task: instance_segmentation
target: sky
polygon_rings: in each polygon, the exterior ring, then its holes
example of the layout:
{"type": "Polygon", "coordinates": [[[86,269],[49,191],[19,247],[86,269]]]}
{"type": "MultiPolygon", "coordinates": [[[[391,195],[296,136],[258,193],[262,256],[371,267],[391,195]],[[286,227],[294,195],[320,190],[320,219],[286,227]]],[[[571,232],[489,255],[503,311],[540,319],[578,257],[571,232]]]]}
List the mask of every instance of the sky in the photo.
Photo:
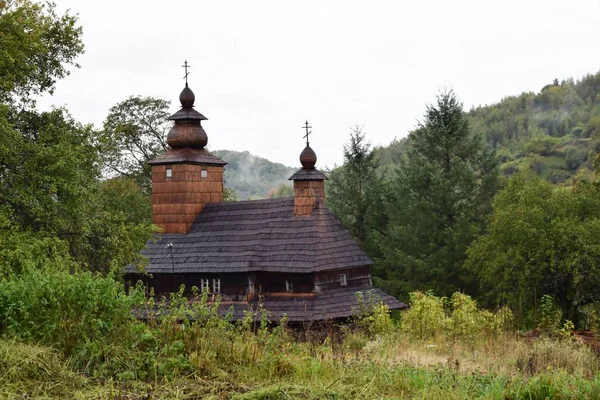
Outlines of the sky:
{"type": "Polygon", "coordinates": [[[539,90],[554,79],[578,78],[600,71],[600,0],[508,0],[498,1],[428,0],[410,1],[298,0],[254,1],[54,0],[59,10],[79,15],[86,51],[77,61],[82,66],[57,83],[55,94],[43,97],[38,103],[42,109],[65,105],[77,120],[101,127],[110,107],[134,95],[159,97],[170,101],[173,113],[179,108],[178,96],[184,85],[182,64],[186,59],[190,65],[189,85],[196,95],[195,108],[209,119],[202,123],[209,137],[209,149],[245,151],[290,166],[299,166],[298,157],[304,146],[302,126],[307,119],[312,127],[310,142],[318,157],[317,168],[332,167],[343,162],[343,146],[352,127],[361,126],[372,145],[385,145],[408,134],[422,118],[426,105],[435,101],[440,89],[453,89],[468,111],[473,106],[495,103],[510,95],[539,90]]]}

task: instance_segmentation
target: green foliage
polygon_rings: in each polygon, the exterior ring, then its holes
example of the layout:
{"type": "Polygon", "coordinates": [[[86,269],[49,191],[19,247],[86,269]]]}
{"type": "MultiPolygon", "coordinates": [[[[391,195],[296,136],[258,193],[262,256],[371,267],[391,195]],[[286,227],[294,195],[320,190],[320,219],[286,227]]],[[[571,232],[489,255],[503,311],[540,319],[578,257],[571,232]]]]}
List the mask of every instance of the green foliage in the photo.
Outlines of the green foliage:
{"type": "Polygon", "coordinates": [[[224,188],[223,191],[223,201],[228,202],[232,202],[239,201],[239,197],[237,192],[233,189],[229,188],[224,188]]]}
{"type": "Polygon", "coordinates": [[[410,309],[402,313],[402,330],[408,334],[410,338],[432,340],[438,341],[447,339],[474,340],[499,335],[513,328],[513,319],[512,312],[507,308],[502,308],[494,313],[477,307],[476,302],[469,296],[456,291],[450,299],[435,296],[432,292],[412,292],[410,296],[410,309]]]}
{"type": "Polygon", "coordinates": [[[357,297],[358,309],[354,311],[355,315],[354,319],[357,324],[363,331],[369,335],[373,335],[389,333],[393,330],[394,326],[390,313],[389,307],[382,302],[376,300],[373,295],[369,291],[365,297],[361,291],[356,294],[357,297]]]}
{"type": "Polygon", "coordinates": [[[158,98],[137,96],[132,96],[110,108],[99,139],[102,146],[103,160],[105,173],[110,176],[128,177],[134,180],[142,187],[146,193],[151,194],[151,166],[147,163],[167,149],[166,138],[172,124],[168,119],[170,102],[158,98]]]}
{"type": "Polygon", "coordinates": [[[438,97],[437,104],[428,106],[424,121],[409,137],[410,144],[391,184],[386,214],[389,219],[387,232],[381,239],[383,257],[379,258],[376,272],[377,282],[394,295],[402,295],[415,290],[431,290],[448,296],[459,288],[473,294],[478,287],[472,275],[463,268],[467,248],[475,236],[482,231],[498,181],[498,168],[494,154],[483,144],[480,135],[471,131],[461,105],[453,92],[443,92],[438,97]]]}
{"type": "Polygon", "coordinates": [[[597,128],[600,115],[599,99],[600,89],[598,83],[600,73],[583,77],[580,81],[567,80],[546,86],[538,93],[524,93],[518,96],[510,96],[493,105],[478,107],[469,112],[470,122],[485,132],[487,141],[500,150],[510,153],[510,158],[531,158],[557,156],[565,160],[566,168],[555,168],[549,164],[544,168],[536,169],[537,174],[554,183],[572,183],[578,170],[589,168],[583,155],[595,147],[595,132],[600,132],[597,128]],[[566,152],[561,148],[565,145],[574,149],[566,152]]]}
{"type": "MultiPolygon", "coordinates": [[[[426,348],[414,337],[405,338],[391,322],[384,307],[374,306],[375,313],[361,329],[346,336],[338,347],[330,337],[312,342],[296,341],[286,330],[284,321],[276,328],[268,328],[264,310],[257,310],[235,325],[219,310],[220,300],[210,303],[205,293],[193,304],[180,292],[168,299],[144,299],[138,291],[125,294],[120,283],[89,274],[42,274],[36,272],[0,286],[0,396],[13,397],[111,398],[152,396],[158,398],[175,398],[182,395],[204,398],[286,398],[292,395],[307,398],[373,398],[406,396],[435,398],[488,396],[516,398],[522,393],[538,393],[543,386],[545,393],[567,393],[573,387],[585,395],[598,394],[600,385],[594,377],[599,368],[590,349],[566,341],[545,340],[530,344],[489,329],[484,337],[470,334],[471,319],[482,315],[469,297],[457,293],[444,309],[432,294],[416,295],[412,310],[421,309],[421,315],[428,316],[419,302],[434,304],[443,322],[433,334],[446,339],[426,348]],[[136,312],[148,315],[148,322],[135,321],[130,311],[133,304],[136,312]],[[418,360],[441,359],[441,364],[421,365],[418,360]],[[477,372],[484,365],[492,369],[489,374],[477,372]],[[39,342],[53,344],[52,348],[39,346],[39,342]],[[473,361],[479,364],[467,369],[473,361]]],[[[495,314],[501,319],[506,316],[499,312],[495,314]]]]}
{"type": "Polygon", "coordinates": [[[58,15],[54,4],[50,2],[41,4],[26,0],[5,0],[0,3],[0,71],[0,103],[10,103],[20,101],[24,103],[33,103],[33,97],[47,91],[52,92],[56,80],[70,74],[66,66],[74,64],[74,59],[84,51],[81,39],[82,32],[81,27],[76,26],[77,18],[68,14],[58,15]]]}
{"type": "MultiPolygon", "coordinates": [[[[543,164],[538,163],[534,169],[543,178],[554,183],[573,184],[587,171],[591,171],[591,165],[586,163],[583,154],[587,155],[591,150],[595,158],[597,142],[600,138],[600,77],[599,73],[588,75],[577,81],[570,79],[544,87],[539,93],[523,93],[517,96],[508,96],[495,104],[477,107],[467,113],[469,124],[474,132],[481,132],[486,142],[496,150],[501,164],[501,168],[506,175],[512,175],[518,169],[524,170],[538,158],[543,164]],[[554,162],[546,162],[548,157],[558,157],[564,162],[559,166],[554,162]]],[[[395,140],[387,146],[375,149],[383,168],[398,165],[410,142],[410,137],[400,140],[395,140]]]]}
{"type": "Polygon", "coordinates": [[[281,198],[293,197],[294,195],[294,190],[292,186],[288,184],[283,184],[278,187],[279,188],[273,189],[271,189],[267,194],[266,198],[270,199],[281,198]]]}
{"type": "Polygon", "coordinates": [[[344,164],[331,172],[326,186],[327,204],[330,209],[348,230],[361,246],[373,252],[378,247],[375,243],[378,233],[385,230],[385,216],[382,216],[383,202],[382,194],[383,179],[376,170],[378,162],[366,139],[366,135],[358,125],[350,133],[349,141],[344,147],[344,164]]]}
{"type": "Polygon", "coordinates": [[[48,112],[37,112],[30,107],[35,104],[34,97],[47,91],[52,92],[56,79],[68,76],[68,67],[83,50],[80,28],[76,26],[76,18],[68,14],[58,15],[53,3],[38,4],[27,0],[10,0],[0,2],[0,111],[0,277],[23,273],[32,269],[73,270],[79,268],[105,272],[136,260],[140,248],[152,233],[149,217],[149,204],[137,196],[138,189],[100,182],[102,157],[98,147],[99,137],[92,127],[79,124],[63,108],[48,112]]]}
{"type": "Polygon", "coordinates": [[[552,296],[547,294],[542,296],[539,305],[540,316],[540,320],[538,326],[540,330],[552,333],[556,332],[560,327],[561,325],[563,313],[561,309],[557,307],[552,296]]]}
{"type": "Polygon", "coordinates": [[[516,310],[523,323],[526,314],[533,309],[538,295],[551,295],[568,318],[574,320],[576,306],[597,301],[598,272],[596,260],[600,257],[600,206],[597,186],[591,184],[581,183],[572,188],[556,188],[536,177],[522,173],[510,179],[494,200],[494,208],[487,233],[476,240],[468,252],[467,267],[479,276],[484,287],[490,295],[488,301],[506,303],[516,310]]]}
{"type": "Polygon", "coordinates": [[[115,281],[111,278],[105,278],[89,273],[72,274],[68,272],[47,270],[42,271],[32,270],[24,273],[17,277],[0,281],[0,326],[3,334],[24,340],[29,340],[56,347],[68,357],[83,349],[88,343],[103,339],[111,335],[119,335],[119,331],[132,318],[131,309],[137,296],[125,295],[122,284],[115,281]]]}
{"type": "Polygon", "coordinates": [[[417,339],[430,339],[443,332],[446,326],[445,304],[446,298],[437,297],[431,292],[413,292],[409,294],[409,301],[410,307],[402,316],[402,328],[404,332],[417,339]]]}

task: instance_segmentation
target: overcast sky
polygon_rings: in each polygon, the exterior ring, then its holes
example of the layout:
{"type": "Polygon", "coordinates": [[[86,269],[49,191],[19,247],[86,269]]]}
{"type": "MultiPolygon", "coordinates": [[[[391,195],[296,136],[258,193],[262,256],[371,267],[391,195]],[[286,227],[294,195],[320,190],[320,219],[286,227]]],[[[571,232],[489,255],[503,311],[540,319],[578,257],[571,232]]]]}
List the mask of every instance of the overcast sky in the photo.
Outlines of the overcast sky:
{"type": "Polygon", "coordinates": [[[66,105],[76,120],[101,126],[110,107],[132,95],[156,96],[171,101],[173,113],[179,108],[178,96],[184,85],[182,63],[187,59],[191,66],[189,83],[196,96],[196,108],[210,120],[203,122],[211,149],[249,150],[253,154],[292,166],[299,166],[298,156],[303,148],[303,121],[308,120],[312,126],[311,145],[318,155],[317,168],[342,163],[342,146],[352,125],[362,125],[373,145],[381,145],[408,134],[441,88],[453,88],[467,109],[526,91],[538,91],[553,79],[576,78],[600,71],[600,0],[436,1],[323,1],[254,1],[55,0],[60,10],[79,14],[86,51],[77,61],[82,67],[58,83],[54,96],[42,99],[41,108],[66,105]]]}

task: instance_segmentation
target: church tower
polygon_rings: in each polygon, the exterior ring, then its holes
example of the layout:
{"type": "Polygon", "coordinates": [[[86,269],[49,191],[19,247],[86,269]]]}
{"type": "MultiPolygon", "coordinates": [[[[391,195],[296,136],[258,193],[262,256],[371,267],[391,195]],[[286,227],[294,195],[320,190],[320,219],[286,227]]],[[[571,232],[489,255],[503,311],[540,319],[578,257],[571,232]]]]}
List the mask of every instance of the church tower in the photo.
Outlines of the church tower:
{"type": "Polygon", "coordinates": [[[327,178],[324,174],[315,168],[317,157],[315,152],[309,145],[308,135],[312,132],[309,132],[308,120],[305,124],[306,134],[306,146],[300,156],[300,160],[302,167],[288,179],[293,181],[294,189],[294,215],[310,215],[317,206],[317,203],[325,203],[325,189],[324,182],[327,178]]]}
{"type": "Polygon", "coordinates": [[[194,109],[195,95],[188,86],[186,70],[186,85],[180,95],[181,109],[169,118],[175,122],[167,137],[168,150],[150,162],[152,169],[152,207],[153,223],[159,227],[163,233],[187,233],[192,224],[207,203],[223,201],[223,173],[224,167],[227,163],[209,153],[205,148],[209,139],[200,122],[208,119],[194,109]]]}

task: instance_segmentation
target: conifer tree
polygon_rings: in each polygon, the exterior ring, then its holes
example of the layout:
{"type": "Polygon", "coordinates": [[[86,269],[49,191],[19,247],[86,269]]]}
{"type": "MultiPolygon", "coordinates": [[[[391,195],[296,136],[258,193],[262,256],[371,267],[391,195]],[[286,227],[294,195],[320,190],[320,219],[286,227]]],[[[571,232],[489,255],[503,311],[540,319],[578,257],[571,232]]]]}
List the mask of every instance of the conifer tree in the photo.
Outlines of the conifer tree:
{"type": "Polygon", "coordinates": [[[331,172],[327,188],[327,203],[329,207],[363,248],[368,246],[368,237],[376,207],[378,203],[376,199],[381,180],[377,173],[377,160],[362,128],[357,126],[350,133],[349,141],[344,147],[344,164],[331,172]]]}
{"type": "Polygon", "coordinates": [[[497,189],[498,165],[493,152],[484,145],[481,135],[471,132],[461,104],[452,91],[445,91],[438,95],[437,104],[428,106],[423,121],[409,136],[410,146],[398,168],[388,206],[389,228],[383,244],[383,257],[378,264],[379,284],[394,294],[405,294],[414,290],[433,290],[440,295],[448,295],[457,290],[473,293],[478,288],[472,277],[463,267],[467,247],[484,228],[485,219],[490,210],[492,198],[497,189]]]}

